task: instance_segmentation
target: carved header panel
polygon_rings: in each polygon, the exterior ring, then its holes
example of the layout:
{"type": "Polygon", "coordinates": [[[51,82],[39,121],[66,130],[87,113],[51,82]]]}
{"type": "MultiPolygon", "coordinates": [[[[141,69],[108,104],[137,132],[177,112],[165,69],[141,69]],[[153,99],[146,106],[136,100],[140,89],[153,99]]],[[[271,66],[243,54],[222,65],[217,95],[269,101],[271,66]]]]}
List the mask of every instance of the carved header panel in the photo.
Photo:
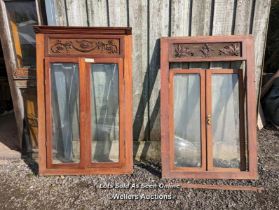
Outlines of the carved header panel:
{"type": "Polygon", "coordinates": [[[176,43],[172,44],[172,57],[177,58],[206,58],[227,57],[241,57],[242,55],[241,42],[230,42],[226,43],[176,43]]]}
{"type": "Polygon", "coordinates": [[[13,73],[13,78],[16,79],[32,79],[36,78],[36,69],[30,68],[18,68],[14,70],[13,73]]]}
{"type": "Polygon", "coordinates": [[[120,53],[120,39],[99,39],[95,38],[89,39],[88,38],[84,39],[76,39],[54,38],[50,38],[48,41],[48,54],[51,55],[63,56],[64,55],[94,55],[98,54],[114,56],[115,55],[119,55],[120,53]]]}

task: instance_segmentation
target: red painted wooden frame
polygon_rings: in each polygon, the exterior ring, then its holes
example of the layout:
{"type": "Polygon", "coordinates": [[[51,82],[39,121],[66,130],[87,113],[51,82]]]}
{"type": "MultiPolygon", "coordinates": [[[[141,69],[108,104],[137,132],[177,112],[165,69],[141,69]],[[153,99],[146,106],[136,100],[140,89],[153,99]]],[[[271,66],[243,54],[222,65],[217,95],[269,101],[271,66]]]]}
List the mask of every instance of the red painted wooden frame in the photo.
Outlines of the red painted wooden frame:
{"type": "Polygon", "coordinates": [[[36,33],[37,57],[37,86],[38,108],[38,132],[39,154],[39,175],[78,175],[101,174],[131,174],[133,169],[132,140],[132,78],[131,59],[132,45],[131,28],[126,28],[84,27],[59,27],[37,26],[35,28],[36,33]],[[51,108],[51,90],[50,63],[53,62],[77,63],[79,66],[79,79],[80,123],[80,163],[74,163],[52,164],[51,138],[52,132],[51,108]],[[91,118],[90,111],[90,80],[88,80],[90,71],[90,61],[97,63],[114,63],[118,64],[119,80],[119,106],[120,110],[119,135],[119,162],[113,163],[100,162],[91,163],[91,129],[90,122],[91,118]],[[60,39],[76,39],[81,41],[82,45],[77,46],[77,52],[71,45],[68,49],[69,43],[59,46],[57,54],[49,55],[47,50],[51,47],[47,41],[50,37],[60,39]],[[114,55],[111,49],[111,43],[105,43],[106,45],[90,46],[90,42],[83,42],[82,44],[83,39],[90,39],[90,37],[97,40],[103,38],[114,40],[119,40],[119,54],[114,55]],[[96,50],[93,54],[87,52],[96,50]],[[98,49],[93,47],[99,47],[98,49]]]}
{"type": "MultiPolygon", "coordinates": [[[[254,53],[254,42],[252,36],[208,36],[206,37],[181,37],[161,38],[161,127],[161,138],[162,174],[163,178],[186,178],[209,179],[257,179],[257,152],[256,129],[256,100],[255,96],[254,53]],[[205,167],[205,155],[203,155],[202,166],[200,170],[189,168],[175,168],[173,158],[174,158],[173,141],[173,113],[172,88],[173,84],[172,79],[174,74],[178,72],[183,73],[194,72],[200,74],[201,80],[205,77],[209,80],[210,74],[216,71],[219,73],[229,73],[225,70],[211,70],[207,73],[201,73],[206,70],[193,69],[185,70],[170,69],[170,63],[175,62],[209,62],[212,61],[246,61],[246,67],[245,71],[246,75],[245,88],[246,86],[246,117],[240,117],[241,135],[243,135],[244,129],[244,119],[246,119],[247,129],[247,134],[248,168],[244,171],[232,169],[220,169],[213,168],[211,163],[206,160],[207,166],[207,170],[203,170],[205,167]],[[216,44],[217,48],[212,50],[218,50],[218,43],[222,48],[222,52],[219,51],[219,54],[210,54],[210,44],[216,44]],[[233,51],[224,51],[232,48],[225,48],[225,44],[240,43],[237,51],[232,47],[233,51]],[[208,54],[200,54],[201,47],[206,47],[208,54]],[[192,51],[192,44],[200,45],[192,51]]],[[[211,88],[206,88],[207,94],[202,88],[206,86],[201,84],[201,98],[205,93],[206,103],[206,112],[210,111],[208,92],[211,88]]],[[[209,129],[205,122],[205,118],[202,117],[201,128],[202,128],[201,135],[203,138],[205,135],[205,128],[209,129]]],[[[211,155],[210,144],[207,152],[202,146],[202,154],[211,155]]],[[[241,98],[243,98],[243,91],[240,91],[240,103],[244,103],[241,98]]],[[[246,160],[242,158],[241,165],[242,170],[246,160]]],[[[205,117],[205,113],[201,110],[201,115],[205,117]]],[[[244,113],[242,107],[239,112],[244,113]]],[[[242,75],[238,79],[242,81],[242,75]]],[[[244,153],[243,148],[241,151],[242,155],[244,153]]],[[[236,72],[234,69],[230,71],[236,72]]],[[[201,103],[201,108],[204,106],[201,103]]],[[[211,142],[210,139],[207,144],[211,142]]]]}

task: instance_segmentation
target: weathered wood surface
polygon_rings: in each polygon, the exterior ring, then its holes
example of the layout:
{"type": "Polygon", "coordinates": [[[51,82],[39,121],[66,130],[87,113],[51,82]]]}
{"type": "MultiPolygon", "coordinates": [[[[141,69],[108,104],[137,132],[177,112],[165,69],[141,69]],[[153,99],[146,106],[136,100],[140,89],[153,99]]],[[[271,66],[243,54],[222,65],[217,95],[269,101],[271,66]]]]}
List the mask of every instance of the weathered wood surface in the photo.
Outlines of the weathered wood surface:
{"type": "Polygon", "coordinates": [[[68,23],[69,26],[86,26],[88,25],[87,10],[87,1],[85,0],[81,0],[75,1],[77,0],[65,0],[66,8],[67,15],[68,23]]]}
{"type": "MultiPolygon", "coordinates": [[[[212,34],[210,35],[228,35],[232,34],[233,23],[234,13],[234,0],[215,0],[214,10],[213,17],[213,23],[211,27],[212,34]]],[[[229,68],[229,62],[213,62],[215,63],[211,63],[210,67],[213,68],[229,68]]]]}
{"type": "Polygon", "coordinates": [[[149,117],[148,121],[149,139],[147,140],[160,140],[160,95],[159,93],[160,89],[160,37],[169,35],[169,23],[170,19],[169,8],[169,1],[160,0],[158,1],[150,1],[149,8],[149,41],[149,58],[148,81],[148,111],[149,117]]]}
{"type": "Polygon", "coordinates": [[[108,20],[107,6],[106,1],[93,0],[87,2],[88,14],[88,22],[89,26],[108,26],[109,18],[108,20]]]}
{"type": "Polygon", "coordinates": [[[13,73],[16,68],[16,58],[15,56],[16,54],[12,44],[12,38],[11,34],[9,30],[7,30],[9,27],[9,22],[5,7],[5,5],[4,1],[0,0],[0,35],[1,33],[0,39],[3,51],[4,57],[7,73],[9,85],[10,86],[11,96],[13,101],[13,105],[16,121],[18,132],[19,145],[21,148],[22,144],[23,128],[24,110],[22,98],[20,90],[16,85],[15,81],[13,79],[13,73]]]}
{"type": "MultiPolygon", "coordinates": [[[[53,0],[55,10],[54,14],[57,25],[106,26],[133,26],[133,94],[134,106],[133,110],[134,116],[134,140],[160,140],[159,98],[160,84],[160,65],[159,60],[160,52],[159,39],[163,36],[181,36],[214,35],[251,34],[255,35],[256,79],[256,86],[259,87],[262,69],[265,47],[269,13],[271,0],[164,0],[151,1],[145,0],[83,0],[79,1],[69,0],[53,0]]],[[[219,63],[211,63],[210,66],[214,68],[220,68],[232,66],[237,64],[219,63]]],[[[190,64],[190,67],[206,67],[207,64],[190,64]]]]}
{"type": "Polygon", "coordinates": [[[147,46],[148,38],[148,0],[134,0],[132,5],[129,3],[129,23],[131,27],[133,27],[132,31],[133,35],[133,110],[134,114],[133,129],[133,139],[147,139],[148,132],[144,132],[147,127],[148,117],[148,60],[148,44],[147,46]]]}
{"type": "Polygon", "coordinates": [[[66,5],[64,0],[58,0],[54,1],[46,1],[46,6],[48,23],[50,25],[68,26],[68,19],[66,9],[66,5]]]}
{"type": "Polygon", "coordinates": [[[259,87],[261,82],[261,78],[263,69],[263,63],[265,50],[267,29],[268,29],[269,14],[270,10],[271,0],[257,0],[254,7],[254,12],[253,25],[251,26],[252,30],[250,32],[254,35],[255,41],[255,58],[256,62],[255,66],[255,70],[256,88],[257,94],[259,94],[259,87]]]}

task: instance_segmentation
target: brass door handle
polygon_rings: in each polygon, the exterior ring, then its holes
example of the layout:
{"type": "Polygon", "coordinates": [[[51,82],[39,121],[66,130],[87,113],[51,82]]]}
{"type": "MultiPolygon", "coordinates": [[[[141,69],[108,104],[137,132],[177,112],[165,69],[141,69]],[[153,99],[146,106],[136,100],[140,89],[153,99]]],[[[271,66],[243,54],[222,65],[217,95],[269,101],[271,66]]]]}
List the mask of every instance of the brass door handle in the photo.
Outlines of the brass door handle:
{"type": "Polygon", "coordinates": [[[209,113],[207,116],[207,124],[210,125],[211,125],[211,115],[209,113]]]}

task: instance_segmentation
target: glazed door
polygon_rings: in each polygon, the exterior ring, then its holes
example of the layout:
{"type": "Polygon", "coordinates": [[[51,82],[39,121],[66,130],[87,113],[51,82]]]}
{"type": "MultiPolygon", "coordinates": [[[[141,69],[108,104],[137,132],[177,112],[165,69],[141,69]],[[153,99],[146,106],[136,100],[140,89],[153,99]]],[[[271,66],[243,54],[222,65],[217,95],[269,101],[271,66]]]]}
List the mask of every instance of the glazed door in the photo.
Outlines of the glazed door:
{"type": "Polygon", "coordinates": [[[46,79],[46,107],[47,141],[47,167],[52,168],[107,168],[120,167],[125,163],[124,154],[124,129],[121,128],[124,123],[123,107],[124,101],[124,79],[123,62],[122,58],[81,58],[77,59],[73,58],[47,58],[45,75],[46,79]]]}
{"type": "Polygon", "coordinates": [[[171,70],[170,75],[170,91],[171,111],[170,109],[171,117],[171,122],[170,128],[171,130],[170,135],[170,139],[172,139],[171,146],[171,150],[173,151],[173,155],[171,159],[172,164],[172,169],[184,169],[188,171],[201,171],[206,169],[206,152],[205,119],[205,71],[197,69],[193,69],[191,70],[171,70]]]}
{"type": "Polygon", "coordinates": [[[82,84],[80,78],[82,78],[84,71],[80,66],[78,59],[54,58],[48,58],[45,63],[46,67],[45,73],[46,101],[46,115],[47,161],[47,167],[53,168],[62,167],[79,167],[81,163],[85,163],[81,155],[84,151],[82,145],[85,141],[84,136],[80,135],[85,131],[82,125],[83,120],[81,116],[85,111],[84,103],[81,103],[81,98],[84,94],[84,88],[82,88],[82,84]]]}
{"type": "Polygon", "coordinates": [[[206,71],[206,94],[207,132],[208,170],[221,171],[236,171],[245,170],[246,167],[244,125],[244,104],[242,71],[229,69],[221,70],[215,70],[211,69],[206,71]]]}
{"type": "Polygon", "coordinates": [[[88,146],[88,151],[90,163],[90,167],[108,167],[121,166],[124,162],[124,129],[121,128],[124,124],[124,105],[124,85],[123,78],[124,80],[123,61],[119,58],[98,58],[94,59],[86,58],[84,60],[86,64],[87,78],[87,93],[89,114],[89,125],[88,134],[89,138],[87,138],[89,147],[88,146]]]}
{"type": "Polygon", "coordinates": [[[170,69],[170,143],[171,156],[170,160],[171,166],[171,170],[193,172],[211,172],[215,171],[228,172],[245,170],[246,166],[245,159],[245,141],[243,120],[244,118],[243,87],[242,70],[222,69],[218,70],[208,69],[170,69]]]}

